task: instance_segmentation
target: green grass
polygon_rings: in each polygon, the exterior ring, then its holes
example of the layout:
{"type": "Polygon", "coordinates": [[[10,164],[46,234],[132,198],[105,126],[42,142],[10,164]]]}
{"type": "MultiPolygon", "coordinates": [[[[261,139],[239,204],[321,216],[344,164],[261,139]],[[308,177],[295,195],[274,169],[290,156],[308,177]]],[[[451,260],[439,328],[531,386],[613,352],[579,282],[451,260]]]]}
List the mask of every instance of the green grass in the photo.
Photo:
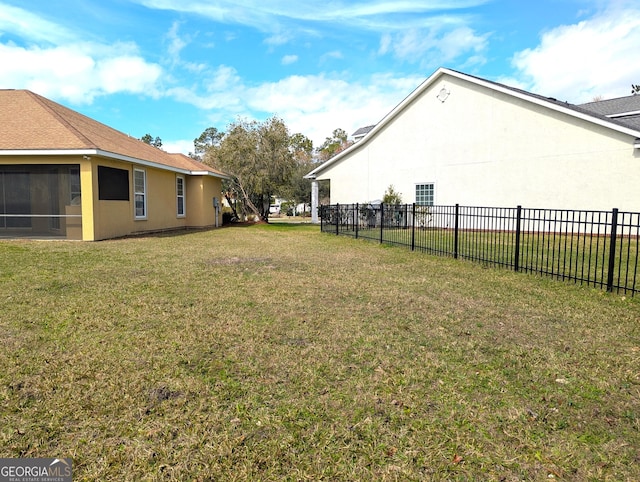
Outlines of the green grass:
{"type": "MultiPolygon", "coordinates": [[[[591,286],[606,287],[609,268],[610,240],[607,236],[587,236],[575,233],[523,233],[520,238],[519,269],[564,279],[571,279],[591,286]]],[[[515,259],[515,233],[506,231],[459,231],[458,253],[460,258],[471,259],[497,266],[512,267],[515,259]]],[[[637,238],[619,236],[616,241],[613,286],[623,292],[625,288],[631,293],[640,288],[640,274],[637,270],[640,248],[637,238]]],[[[455,249],[454,231],[450,229],[439,229],[416,229],[413,241],[416,249],[448,256],[452,256],[455,249]]],[[[385,228],[382,240],[385,244],[397,245],[410,247],[412,243],[412,229],[385,228]]],[[[380,242],[380,227],[376,228],[359,228],[357,237],[380,242]]],[[[350,227],[343,227],[340,233],[355,237],[355,231],[350,227]]],[[[328,232],[334,231],[330,227],[328,232]]]]}
{"type": "Polygon", "coordinates": [[[459,261],[323,234],[314,226],[276,224],[91,243],[0,241],[0,331],[4,340],[0,356],[0,457],[73,457],[75,480],[547,480],[640,481],[640,301],[597,290],[459,261]]]}

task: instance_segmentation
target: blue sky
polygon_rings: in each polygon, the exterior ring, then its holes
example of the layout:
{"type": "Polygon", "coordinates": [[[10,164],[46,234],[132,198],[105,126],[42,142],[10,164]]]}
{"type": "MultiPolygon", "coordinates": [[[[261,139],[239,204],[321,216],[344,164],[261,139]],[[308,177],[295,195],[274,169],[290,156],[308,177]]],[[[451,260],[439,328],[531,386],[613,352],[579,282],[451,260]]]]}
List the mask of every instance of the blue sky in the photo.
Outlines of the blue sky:
{"type": "Polygon", "coordinates": [[[292,133],[303,132],[318,146],[338,126],[352,134],[358,127],[376,123],[439,67],[446,67],[574,103],[630,95],[631,84],[640,83],[640,3],[636,0],[324,0],[11,0],[0,0],[0,88],[29,89],[137,138],[147,133],[161,137],[166,151],[187,153],[193,149],[193,139],[210,125],[224,131],[227,125],[239,118],[263,120],[275,114],[283,119],[292,133]]]}

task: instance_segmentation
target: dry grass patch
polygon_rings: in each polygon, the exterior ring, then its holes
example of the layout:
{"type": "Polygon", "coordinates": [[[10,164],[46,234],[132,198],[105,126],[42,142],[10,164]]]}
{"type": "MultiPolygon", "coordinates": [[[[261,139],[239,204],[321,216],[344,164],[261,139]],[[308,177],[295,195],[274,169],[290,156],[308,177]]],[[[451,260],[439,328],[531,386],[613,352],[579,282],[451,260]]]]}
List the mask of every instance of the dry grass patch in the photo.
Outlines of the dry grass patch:
{"type": "Polygon", "coordinates": [[[322,234],[314,226],[268,225],[159,237],[136,238],[96,243],[0,242],[0,323],[5,349],[0,352],[0,457],[73,456],[75,480],[541,480],[640,480],[640,305],[634,300],[538,278],[322,234]]]}

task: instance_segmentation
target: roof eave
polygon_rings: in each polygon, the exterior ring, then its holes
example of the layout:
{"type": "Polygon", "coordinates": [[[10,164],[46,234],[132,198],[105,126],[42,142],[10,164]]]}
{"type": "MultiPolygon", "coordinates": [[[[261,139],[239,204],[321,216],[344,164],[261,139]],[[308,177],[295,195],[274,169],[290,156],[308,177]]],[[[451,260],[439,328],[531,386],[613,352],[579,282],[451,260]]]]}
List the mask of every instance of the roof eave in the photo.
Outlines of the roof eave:
{"type": "Polygon", "coordinates": [[[0,156],[74,156],[98,156],[132,163],[145,166],[188,175],[204,175],[226,179],[230,179],[228,176],[210,171],[202,170],[194,170],[170,166],[164,164],[115,153],[98,149],[28,149],[20,150],[14,149],[12,150],[0,150],[0,156]]]}
{"type": "Polygon", "coordinates": [[[198,175],[215,177],[228,180],[232,178],[230,176],[210,171],[206,171],[202,170],[204,171],[190,171],[191,176],[192,175],[198,175]]]}

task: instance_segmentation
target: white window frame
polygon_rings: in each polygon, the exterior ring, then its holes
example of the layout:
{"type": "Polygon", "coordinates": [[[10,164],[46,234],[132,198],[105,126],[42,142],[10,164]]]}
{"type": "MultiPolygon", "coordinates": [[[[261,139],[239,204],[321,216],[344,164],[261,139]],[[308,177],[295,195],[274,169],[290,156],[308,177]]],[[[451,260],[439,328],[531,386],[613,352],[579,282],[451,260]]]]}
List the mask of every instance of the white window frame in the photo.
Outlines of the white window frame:
{"type": "Polygon", "coordinates": [[[147,190],[146,175],[146,171],[143,169],[134,168],[133,173],[133,196],[134,218],[137,220],[142,220],[147,219],[147,190]],[[137,188],[136,177],[137,173],[141,173],[143,182],[143,190],[138,192],[137,188]],[[141,197],[143,202],[143,214],[141,215],[138,214],[137,206],[139,197],[141,197]]]}
{"type": "Polygon", "coordinates": [[[415,184],[415,201],[416,205],[425,206],[431,206],[435,205],[436,195],[436,182],[422,182],[415,184]],[[423,203],[418,200],[418,188],[421,186],[431,186],[431,203],[423,203]]]}
{"type": "Polygon", "coordinates": [[[70,200],[70,204],[74,203],[76,199],[80,200],[81,194],[81,189],[80,166],[71,166],[69,170],[69,182],[70,200]],[[77,182],[77,186],[75,186],[74,177],[77,182]],[[73,189],[77,187],[77,190],[73,189]]]}
{"type": "Polygon", "coordinates": [[[186,190],[185,177],[178,175],[176,178],[176,212],[178,218],[182,218],[186,217],[186,190]],[[180,193],[180,183],[182,188],[182,193],[180,193]],[[182,204],[179,202],[182,201],[182,204]],[[182,207],[182,210],[179,208],[182,207]]]}

